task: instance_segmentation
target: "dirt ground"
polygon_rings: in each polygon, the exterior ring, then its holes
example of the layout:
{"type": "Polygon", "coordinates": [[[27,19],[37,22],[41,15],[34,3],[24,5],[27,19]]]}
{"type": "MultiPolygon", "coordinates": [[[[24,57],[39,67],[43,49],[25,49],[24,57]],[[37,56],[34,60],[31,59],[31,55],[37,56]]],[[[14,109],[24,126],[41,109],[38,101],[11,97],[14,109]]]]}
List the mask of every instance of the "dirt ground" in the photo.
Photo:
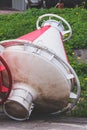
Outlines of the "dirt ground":
{"type": "Polygon", "coordinates": [[[74,55],[78,62],[83,62],[87,63],[87,49],[76,49],[78,50],[74,50],[74,55]]]}

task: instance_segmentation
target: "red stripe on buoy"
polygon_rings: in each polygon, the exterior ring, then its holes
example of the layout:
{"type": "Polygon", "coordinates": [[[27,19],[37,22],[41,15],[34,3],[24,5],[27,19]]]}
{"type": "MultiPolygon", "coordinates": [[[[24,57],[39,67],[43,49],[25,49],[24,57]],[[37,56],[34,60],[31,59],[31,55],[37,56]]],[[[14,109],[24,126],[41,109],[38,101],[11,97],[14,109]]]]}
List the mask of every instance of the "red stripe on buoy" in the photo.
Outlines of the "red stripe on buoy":
{"type": "Polygon", "coordinates": [[[25,40],[32,41],[32,42],[40,36],[46,31],[50,28],[50,25],[46,26],[45,26],[41,28],[30,33],[24,35],[16,39],[21,40],[25,40]]]}

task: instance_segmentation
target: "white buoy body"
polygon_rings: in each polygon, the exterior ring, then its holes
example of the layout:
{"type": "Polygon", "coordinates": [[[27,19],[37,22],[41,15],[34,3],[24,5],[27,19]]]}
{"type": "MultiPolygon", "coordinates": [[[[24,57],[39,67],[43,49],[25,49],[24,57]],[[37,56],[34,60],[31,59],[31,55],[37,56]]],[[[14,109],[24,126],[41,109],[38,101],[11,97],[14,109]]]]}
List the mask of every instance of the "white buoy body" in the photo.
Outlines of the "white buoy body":
{"type": "Polygon", "coordinates": [[[68,67],[67,67],[58,59],[62,58],[65,62],[69,62],[68,61],[64,48],[60,31],[55,27],[51,26],[45,26],[40,29],[33,32],[25,35],[13,41],[2,42],[2,46],[4,44],[5,48],[2,54],[2,55],[6,60],[12,73],[13,83],[13,89],[8,99],[9,100],[5,102],[4,106],[4,110],[6,114],[10,117],[14,119],[21,120],[27,119],[28,111],[29,113],[31,105],[33,101],[33,103],[38,110],[42,110],[46,112],[54,112],[58,110],[60,110],[67,106],[69,99],[71,90],[73,85],[72,80],[74,78],[70,71],[68,67]],[[27,90],[27,94],[25,94],[26,92],[27,90]],[[20,114],[18,114],[19,112],[20,110],[20,114]],[[19,116],[22,115],[23,113],[23,116],[19,116]],[[23,101],[26,100],[25,102],[23,101]]]}

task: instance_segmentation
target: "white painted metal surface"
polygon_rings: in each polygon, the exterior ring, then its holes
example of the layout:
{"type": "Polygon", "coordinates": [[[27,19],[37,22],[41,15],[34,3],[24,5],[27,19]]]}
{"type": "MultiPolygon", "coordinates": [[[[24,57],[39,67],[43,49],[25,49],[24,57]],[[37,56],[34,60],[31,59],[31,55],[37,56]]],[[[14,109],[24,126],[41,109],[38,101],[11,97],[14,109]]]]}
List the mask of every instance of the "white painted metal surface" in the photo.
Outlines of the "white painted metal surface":
{"type": "MultiPolygon", "coordinates": [[[[3,41],[2,44],[3,46],[3,43],[7,42],[8,46],[3,49],[2,55],[7,62],[10,69],[12,73],[13,81],[13,91],[4,105],[4,110],[7,115],[12,118],[18,120],[23,120],[28,118],[26,112],[24,112],[26,108],[27,114],[29,110],[30,111],[32,102],[35,104],[35,108],[49,113],[59,111],[66,110],[68,107],[71,108],[76,104],[80,95],[80,86],[78,78],[72,67],[69,65],[65,51],[63,46],[62,39],[60,32],[57,26],[49,26],[51,27],[33,41],[33,43],[30,41],[25,40],[25,41],[21,40],[3,41]],[[77,86],[77,90],[76,95],[73,91],[73,86],[76,81],[77,86]],[[75,99],[74,103],[69,102],[70,98],[75,99]],[[25,96],[25,92],[26,88],[29,95],[25,96]],[[24,103],[24,99],[28,99],[28,101],[27,101],[29,104],[24,103]],[[18,117],[19,113],[25,115],[22,117],[23,116],[19,116],[18,117]],[[33,97],[31,101],[31,98],[26,98],[26,96],[31,97],[33,97]],[[17,107],[19,106],[17,105],[21,106],[23,107],[17,107]],[[21,91],[21,93],[18,92],[21,91]],[[22,93],[23,95],[20,94],[22,93]]],[[[57,21],[54,25],[58,23],[57,21]]]]}

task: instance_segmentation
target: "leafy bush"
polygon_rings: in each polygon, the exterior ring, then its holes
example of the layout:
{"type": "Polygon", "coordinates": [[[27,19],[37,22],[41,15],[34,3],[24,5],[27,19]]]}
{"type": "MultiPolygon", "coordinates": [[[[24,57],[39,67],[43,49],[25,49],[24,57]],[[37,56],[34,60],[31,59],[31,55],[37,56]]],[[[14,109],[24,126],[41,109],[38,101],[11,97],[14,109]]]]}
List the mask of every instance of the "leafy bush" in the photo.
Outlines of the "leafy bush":
{"type": "Polygon", "coordinates": [[[72,28],[73,32],[73,34],[70,40],[65,43],[65,48],[69,58],[71,64],[77,73],[77,74],[79,77],[81,85],[81,100],[77,106],[77,110],[76,108],[72,113],[72,115],[77,116],[87,116],[87,64],[85,63],[78,63],[75,58],[73,54],[73,50],[75,49],[82,48],[87,48],[87,10],[82,8],[77,8],[71,9],[73,8],[67,9],[69,8],[61,9],[52,8],[48,9],[38,9],[32,8],[34,9],[30,9],[24,12],[19,14],[19,13],[12,14],[8,15],[0,15],[0,41],[8,39],[14,39],[31,31],[36,29],[36,21],[39,16],[46,13],[53,13],[59,15],[67,20],[70,24],[72,28]]]}

